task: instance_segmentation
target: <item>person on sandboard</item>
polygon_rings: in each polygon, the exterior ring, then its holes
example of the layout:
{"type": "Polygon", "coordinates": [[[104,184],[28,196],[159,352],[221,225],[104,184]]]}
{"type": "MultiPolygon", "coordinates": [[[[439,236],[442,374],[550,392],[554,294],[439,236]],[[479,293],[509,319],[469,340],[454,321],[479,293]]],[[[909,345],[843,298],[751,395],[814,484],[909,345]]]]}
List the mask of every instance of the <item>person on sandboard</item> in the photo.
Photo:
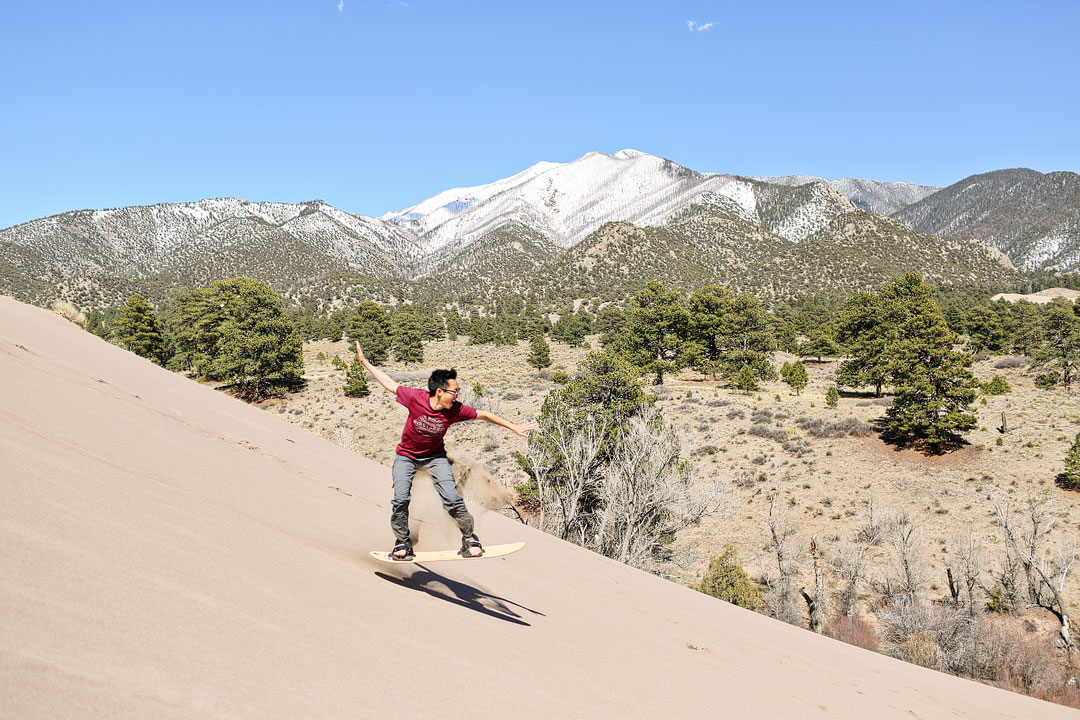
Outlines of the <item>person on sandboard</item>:
{"type": "Polygon", "coordinates": [[[445,431],[454,423],[478,419],[502,426],[522,436],[538,428],[537,423],[514,424],[494,414],[468,406],[457,400],[459,389],[455,370],[433,370],[428,382],[428,391],[401,386],[367,360],[358,342],[355,343],[358,359],[373,378],[396,398],[409,412],[396,453],[392,469],[394,496],[392,504],[391,527],[397,540],[391,554],[394,559],[408,560],[414,557],[409,528],[409,509],[412,481],[418,467],[428,467],[444,508],[456,522],[462,534],[462,546],[459,552],[463,557],[477,557],[483,554],[483,548],[474,530],[474,520],[457,490],[443,442],[445,431]]]}

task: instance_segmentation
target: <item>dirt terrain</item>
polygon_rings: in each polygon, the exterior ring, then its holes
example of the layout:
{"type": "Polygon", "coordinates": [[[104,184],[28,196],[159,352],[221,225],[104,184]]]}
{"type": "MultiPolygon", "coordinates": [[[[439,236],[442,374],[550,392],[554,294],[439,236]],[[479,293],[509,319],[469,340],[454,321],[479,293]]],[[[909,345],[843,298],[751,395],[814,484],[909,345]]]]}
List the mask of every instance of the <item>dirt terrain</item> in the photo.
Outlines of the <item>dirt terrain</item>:
{"type": "MultiPolygon", "coordinates": [[[[953,548],[968,529],[982,542],[986,570],[981,581],[990,588],[1003,550],[992,497],[1018,511],[1029,498],[1054,488],[1067,451],[1080,428],[1080,398],[1073,392],[1037,390],[1025,367],[994,369],[999,357],[977,362],[973,371],[984,381],[1000,373],[1013,389],[1001,396],[979,396],[974,405],[980,426],[966,435],[968,444],[944,455],[932,456],[887,444],[869,427],[882,419],[889,399],[851,393],[842,395],[837,409],[827,407],[823,397],[834,376],[836,362],[805,362],[811,381],[798,397],[782,382],[766,383],[750,396],[688,370],[649,390],[659,395],[658,406],[682,436],[683,456],[691,460],[699,478],[730,482],[735,511],[713,516],[679,534],[660,573],[682,584],[696,584],[711,558],[732,543],[751,577],[758,579],[772,561],[765,551],[770,493],[777,493],[776,512],[784,512],[799,530],[795,545],[804,551],[815,534],[825,561],[867,521],[871,502],[877,514],[908,512],[918,529],[919,545],[925,568],[924,598],[937,599],[949,595],[945,568],[953,562],[953,548]],[[827,425],[852,427],[857,434],[840,437],[819,436],[827,425]],[[1007,431],[1000,432],[1004,412],[1007,431]]],[[[285,399],[266,402],[265,409],[379,462],[390,465],[405,413],[372,379],[370,397],[352,400],[341,393],[345,374],[330,364],[335,355],[352,360],[347,344],[324,342],[305,345],[306,389],[285,399]]],[[[433,367],[457,367],[464,401],[518,422],[535,417],[548,391],[557,386],[550,379],[553,370],[572,371],[588,351],[551,342],[552,367],[541,373],[527,365],[528,342],[508,347],[468,346],[462,340],[427,343],[424,366],[389,363],[385,369],[400,382],[420,387],[433,367]]],[[[487,423],[469,423],[452,427],[446,442],[457,471],[490,481],[481,485],[504,490],[473,499],[495,507],[505,506],[513,496],[510,488],[526,479],[512,456],[525,448],[525,440],[487,423]]],[[[1080,525],[1080,494],[1055,488],[1052,512],[1060,525],[1054,536],[1059,544],[1074,536],[1080,525]]],[[[892,562],[892,552],[884,545],[871,557],[870,581],[885,576],[892,562]]],[[[1080,573],[1073,573],[1065,592],[1074,609],[1080,605],[1080,573]]],[[[810,563],[800,563],[805,584],[811,584],[810,563]]],[[[794,357],[780,354],[773,358],[777,366],[794,357]]]]}

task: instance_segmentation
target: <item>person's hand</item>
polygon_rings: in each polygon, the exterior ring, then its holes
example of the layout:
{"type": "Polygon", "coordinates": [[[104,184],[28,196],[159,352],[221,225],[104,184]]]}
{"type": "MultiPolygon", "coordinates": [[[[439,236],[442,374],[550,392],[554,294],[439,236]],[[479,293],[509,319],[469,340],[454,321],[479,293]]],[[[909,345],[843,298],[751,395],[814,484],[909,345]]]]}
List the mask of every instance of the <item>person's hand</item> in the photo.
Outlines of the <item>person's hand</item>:
{"type": "Polygon", "coordinates": [[[539,427],[536,422],[530,422],[519,425],[516,425],[512,428],[515,433],[521,436],[526,436],[529,432],[537,430],[539,427]]]}
{"type": "Polygon", "coordinates": [[[363,363],[366,359],[361,349],[358,341],[355,341],[355,346],[356,350],[359,360],[363,363]]]}

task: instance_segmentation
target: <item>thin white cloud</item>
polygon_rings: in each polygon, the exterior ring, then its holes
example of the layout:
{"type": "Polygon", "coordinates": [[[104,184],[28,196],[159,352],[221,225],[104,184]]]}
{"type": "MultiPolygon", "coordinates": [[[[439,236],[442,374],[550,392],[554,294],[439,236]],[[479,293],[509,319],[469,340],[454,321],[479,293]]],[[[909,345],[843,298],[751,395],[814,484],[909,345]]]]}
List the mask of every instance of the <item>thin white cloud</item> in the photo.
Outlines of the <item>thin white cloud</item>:
{"type": "Polygon", "coordinates": [[[339,2],[337,6],[339,13],[343,13],[344,4],[344,0],[339,0],[339,2]]]}
{"type": "Polygon", "coordinates": [[[687,20],[688,28],[690,32],[697,32],[699,33],[708,31],[714,26],[715,22],[709,22],[702,24],[700,24],[693,20],[687,20]]]}

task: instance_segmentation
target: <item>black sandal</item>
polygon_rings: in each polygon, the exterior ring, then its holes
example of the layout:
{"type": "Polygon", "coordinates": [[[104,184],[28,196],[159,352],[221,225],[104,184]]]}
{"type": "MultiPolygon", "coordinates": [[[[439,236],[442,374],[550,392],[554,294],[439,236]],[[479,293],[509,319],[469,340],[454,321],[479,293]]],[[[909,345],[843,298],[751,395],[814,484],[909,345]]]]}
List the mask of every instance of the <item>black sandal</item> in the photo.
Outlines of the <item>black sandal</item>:
{"type": "Polygon", "coordinates": [[[468,536],[463,536],[462,541],[462,546],[458,554],[467,559],[482,557],[483,553],[483,547],[475,533],[468,536]],[[474,554],[470,552],[471,548],[480,548],[480,553],[474,554]]]}
{"type": "Polygon", "coordinates": [[[395,545],[390,554],[390,559],[397,561],[406,561],[414,559],[415,556],[411,542],[411,540],[399,540],[395,545]],[[399,556],[394,554],[401,550],[405,550],[405,555],[399,556]]]}

